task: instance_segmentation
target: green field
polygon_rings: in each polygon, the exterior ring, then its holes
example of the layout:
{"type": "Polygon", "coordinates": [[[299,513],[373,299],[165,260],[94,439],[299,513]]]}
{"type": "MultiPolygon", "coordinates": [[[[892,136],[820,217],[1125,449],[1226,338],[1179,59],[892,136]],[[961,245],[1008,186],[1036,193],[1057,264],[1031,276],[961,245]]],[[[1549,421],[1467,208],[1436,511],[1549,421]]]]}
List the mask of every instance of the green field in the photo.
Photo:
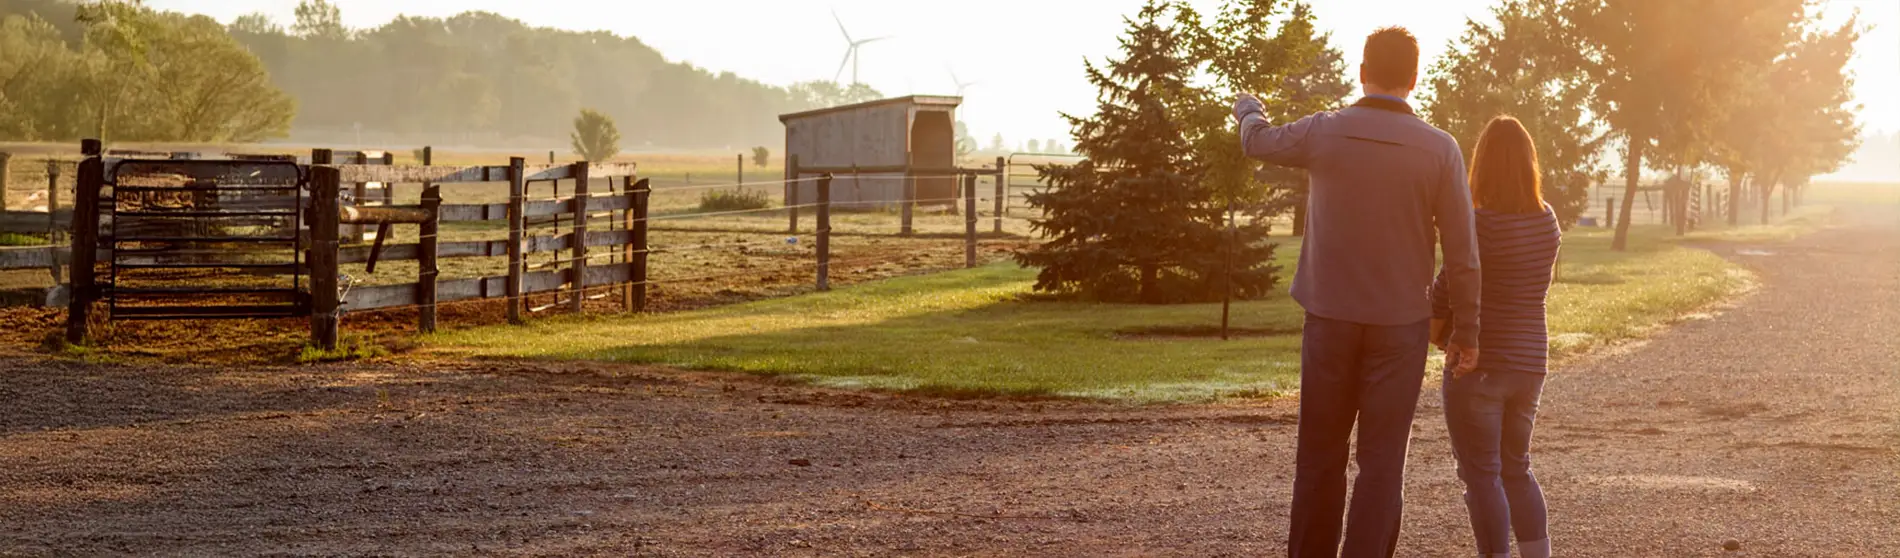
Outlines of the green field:
{"type": "MultiPolygon", "coordinates": [[[[628,317],[585,317],[545,320],[521,327],[489,327],[442,334],[431,340],[441,351],[478,356],[613,361],[786,376],[825,385],[949,394],[1083,397],[1143,402],[1190,401],[1279,394],[1297,387],[1300,310],[1286,295],[1235,304],[1232,323],[1246,334],[1229,342],[1203,336],[1218,324],[1220,305],[1153,306],[1028,300],[1034,272],[1000,264],[978,269],[888,280],[834,291],[682,313],[628,317]]],[[[1611,252],[1604,231],[1578,231],[1566,237],[1561,277],[1551,296],[1553,346],[1560,358],[1606,344],[1631,339],[1750,287],[1749,274],[1710,253],[1669,242],[1660,227],[1640,227],[1628,253],[1611,252]]],[[[1297,250],[1283,248],[1281,257],[1291,262],[1297,250]]]]}

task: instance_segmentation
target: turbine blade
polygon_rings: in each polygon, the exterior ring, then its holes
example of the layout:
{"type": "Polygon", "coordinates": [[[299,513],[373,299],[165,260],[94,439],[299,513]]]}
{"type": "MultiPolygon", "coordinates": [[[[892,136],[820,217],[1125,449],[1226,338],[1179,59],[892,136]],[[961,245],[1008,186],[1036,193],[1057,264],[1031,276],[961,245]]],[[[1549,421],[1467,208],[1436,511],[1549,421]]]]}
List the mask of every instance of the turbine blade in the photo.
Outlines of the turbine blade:
{"type": "Polygon", "coordinates": [[[842,72],[850,62],[856,50],[855,46],[848,48],[834,76],[834,84],[842,77],[842,72]]]}
{"type": "Polygon", "coordinates": [[[853,42],[854,43],[848,31],[837,14],[833,9],[832,14],[841,32],[848,42],[853,42]]]}
{"type": "Polygon", "coordinates": [[[889,36],[881,36],[879,37],[875,37],[855,42],[854,45],[861,45],[893,38],[889,36]]]}

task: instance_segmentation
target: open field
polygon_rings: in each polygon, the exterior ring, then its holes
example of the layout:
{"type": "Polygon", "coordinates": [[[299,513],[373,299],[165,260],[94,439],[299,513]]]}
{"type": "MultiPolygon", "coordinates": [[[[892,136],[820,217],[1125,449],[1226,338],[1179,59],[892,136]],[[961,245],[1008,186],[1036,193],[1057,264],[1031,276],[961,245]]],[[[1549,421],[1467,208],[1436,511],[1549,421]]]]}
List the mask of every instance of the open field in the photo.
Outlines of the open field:
{"type": "MultiPolygon", "coordinates": [[[[0,555],[26,557],[118,555],[819,556],[1262,556],[1284,552],[1297,404],[1292,398],[1154,407],[1084,401],[966,401],[795,385],[757,376],[590,362],[405,359],[301,367],[94,364],[0,355],[0,390],[15,402],[0,419],[0,555]]],[[[1888,212],[1881,228],[1829,228],[1786,243],[1714,243],[1715,252],[1759,277],[1760,289],[1716,313],[1649,336],[1646,342],[1565,363],[1548,381],[1539,422],[1537,472],[1551,504],[1552,532],[1564,556],[1756,557],[1900,555],[1900,455],[1894,452],[1896,325],[1900,325],[1900,214],[1888,212]]],[[[1416,423],[1399,557],[1471,556],[1471,540],[1435,388],[1427,388],[1416,423]]]]}
{"type": "MultiPolygon", "coordinates": [[[[1141,401],[1195,401],[1238,395],[1273,395],[1296,387],[1301,310],[1284,294],[1234,305],[1233,324],[1242,334],[1228,342],[1209,336],[1218,327],[1219,304],[1162,306],[1026,301],[1035,272],[999,263],[983,269],[897,279],[823,293],[666,315],[549,320],[525,328],[497,327],[457,331],[430,339],[449,354],[550,359],[614,361],[787,376],[826,385],[958,394],[1049,395],[1141,401]]],[[[1566,237],[1562,268],[1550,302],[1554,349],[1560,357],[1635,338],[1747,288],[1752,283],[1745,273],[1708,252],[1668,242],[1661,227],[1641,227],[1629,253],[1611,252],[1605,231],[1576,231],[1566,237]]],[[[1297,261],[1297,239],[1288,239],[1280,261],[1297,261]]]]}

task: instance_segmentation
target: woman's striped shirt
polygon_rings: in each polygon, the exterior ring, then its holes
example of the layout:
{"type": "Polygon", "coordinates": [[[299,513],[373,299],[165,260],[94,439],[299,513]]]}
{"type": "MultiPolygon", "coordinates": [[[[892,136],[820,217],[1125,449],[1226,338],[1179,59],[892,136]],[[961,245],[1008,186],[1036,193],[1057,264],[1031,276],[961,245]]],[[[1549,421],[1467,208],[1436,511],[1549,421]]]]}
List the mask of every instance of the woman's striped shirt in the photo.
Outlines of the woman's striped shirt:
{"type": "MultiPolygon", "coordinates": [[[[1546,315],[1546,301],[1560,245],[1561,230],[1553,211],[1547,205],[1541,213],[1509,213],[1477,209],[1475,215],[1482,280],[1479,317],[1479,371],[1515,371],[1540,374],[1546,373],[1549,348],[1546,315]]],[[[1450,320],[1451,312],[1447,298],[1446,280],[1442,270],[1431,291],[1435,318],[1450,320]]]]}

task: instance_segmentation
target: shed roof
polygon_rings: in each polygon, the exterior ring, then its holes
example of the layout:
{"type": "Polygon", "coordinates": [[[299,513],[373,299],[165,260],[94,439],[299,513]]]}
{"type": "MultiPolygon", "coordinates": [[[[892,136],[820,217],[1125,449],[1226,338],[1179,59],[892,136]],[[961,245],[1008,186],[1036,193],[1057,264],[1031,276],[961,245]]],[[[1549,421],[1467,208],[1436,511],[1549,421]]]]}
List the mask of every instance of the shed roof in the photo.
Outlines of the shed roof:
{"type": "Polygon", "coordinates": [[[883,99],[848,105],[838,106],[780,115],[779,119],[782,123],[787,121],[824,115],[833,113],[893,104],[908,104],[930,106],[942,106],[955,107],[960,105],[962,98],[957,96],[912,95],[908,96],[883,99]]]}

